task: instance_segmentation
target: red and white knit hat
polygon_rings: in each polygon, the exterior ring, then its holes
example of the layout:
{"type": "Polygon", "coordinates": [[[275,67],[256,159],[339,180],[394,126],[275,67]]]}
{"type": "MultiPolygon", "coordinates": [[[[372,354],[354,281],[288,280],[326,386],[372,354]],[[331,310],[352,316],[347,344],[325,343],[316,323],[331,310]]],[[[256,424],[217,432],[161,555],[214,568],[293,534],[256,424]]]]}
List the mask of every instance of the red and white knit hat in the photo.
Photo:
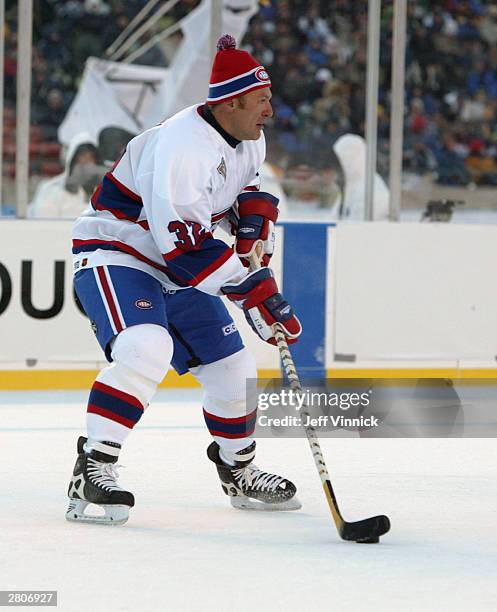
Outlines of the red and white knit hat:
{"type": "Polygon", "coordinates": [[[236,40],[231,35],[224,35],[217,43],[217,52],[213,63],[207,100],[207,104],[218,104],[246,94],[253,90],[271,86],[270,78],[264,67],[259,64],[248,52],[236,48],[236,40]]]}

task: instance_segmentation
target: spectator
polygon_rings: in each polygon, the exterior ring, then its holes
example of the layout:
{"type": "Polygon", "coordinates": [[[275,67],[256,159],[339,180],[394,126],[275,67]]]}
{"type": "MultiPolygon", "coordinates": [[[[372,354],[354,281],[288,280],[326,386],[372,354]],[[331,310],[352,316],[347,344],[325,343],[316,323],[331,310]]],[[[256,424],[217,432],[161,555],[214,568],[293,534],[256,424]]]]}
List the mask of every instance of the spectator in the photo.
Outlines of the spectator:
{"type": "Polygon", "coordinates": [[[91,56],[96,57],[100,57],[104,51],[101,34],[102,26],[110,12],[110,8],[106,3],[101,0],[85,0],[84,4],[84,8],[79,18],[76,22],[76,34],[72,50],[74,58],[74,62],[78,65],[84,66],[87,58],[91,56]]]}
{"type": "Polygon", "coordinates": [[[470,172],[472,181],[477,185],[483,186],[484,185],[497,186],[497,163],[494,156],[488,155],[486,150],[484,140],[475,137],[470,144],[470,151],[465,163],[468,170],[470,172]]]}
{"type": "Polygon", "coordinates": [[[438,183],[448,185],[468,185],[471,181],[471,176],[466,167],[463,159],[457,150],[457,142],[455,138],[452,134],[448,133],[443,138],[442,145],[436,153],[438,165],[438,183]]]}
{"type": "Polygon", "coordinates": [[[484,90],[479,90],[474,97],[466,99],[463,103],[460,115],[461,120],[464,122],[480,122],[484,119],[485,115],[487,98],[484,90]]]}
{"type": "Polygon", "coordinates": [[[82,133],[75,136],[68,149],[64,172],[59,175],[40,183],[35,193],[33,200],[28,209],[28,216],[40,218],[76,218],[88,205],[90,196],[96,186],[101,180],[108,168],[97,164],[97,150],[87,134],[82,133]]]}
{"type": "Polygon", "coordinates": [[[482,89],[491,98],[497,97],[497,82],[495,72],[488,67],[483,59],[479,59],[475,64],[473,69],[469,72],[467,80],[467,91],[472,97],[482,89]]]}
{"type": "Polygon", "coordinates": [[[64,98],[61,90],[54,88],[47,92],[44,106],[36,107],[33,110],[33,119],[40,127],[45,138],[49,140],[57,141],[57,133],[58,127],[62,121],[66,113],[67,108],[64,102],[64,98]]]}

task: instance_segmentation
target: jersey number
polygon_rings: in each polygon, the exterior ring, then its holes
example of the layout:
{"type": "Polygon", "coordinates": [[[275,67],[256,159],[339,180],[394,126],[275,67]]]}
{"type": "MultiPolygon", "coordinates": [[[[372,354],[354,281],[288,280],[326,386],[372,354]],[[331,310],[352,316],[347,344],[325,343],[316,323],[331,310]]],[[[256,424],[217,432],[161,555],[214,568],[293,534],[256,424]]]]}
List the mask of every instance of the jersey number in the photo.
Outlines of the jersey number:
{"type": "Polygon", "coordinates": [[[168,230],[172,233],[176,233],[177,239],[174,244],[178,248],[185,250],[189,250],[200,244],[210,233],[201,225],[195,222],[188,221],[184,222],[178,221],[171,221],[168,225],[168,230]]]}

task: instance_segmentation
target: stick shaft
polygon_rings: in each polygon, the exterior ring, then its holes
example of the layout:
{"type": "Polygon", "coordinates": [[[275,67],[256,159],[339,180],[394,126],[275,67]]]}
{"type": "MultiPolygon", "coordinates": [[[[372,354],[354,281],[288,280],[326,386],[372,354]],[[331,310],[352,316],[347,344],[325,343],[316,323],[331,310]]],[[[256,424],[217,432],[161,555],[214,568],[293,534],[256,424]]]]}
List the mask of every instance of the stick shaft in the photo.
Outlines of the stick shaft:
{"type": "MultiPolygon", "coordinates": [[[[317,434],[314,428],[308,425],[303,425],[316,467],[321,480],[324,492],[333,518],[337,529],[339,533],[344,522],[339,510],[317,434]]],[[[273,327],[274,335],[276,342],[285,371],[290,382],[290,387],[298,393],[303,392],[299,377],[283,331],[276,323],[273,327]]],[[[262,243],[259,243],[250,257],[250,268],[254,270],[261,267],[260,260],[262,256],[262,243]]],[[[309,414],[304,408],[300,414],[305,417],[309,414]]]]}
{"type": "MultiPolygon", "coordinates": [[[[313,426],[303,424],[303,426],[312,454],[317,469],[319,474],[328,504],[337,528],[343,523],[331,483],[325,461],[317,435],[313,426]]],[[[275,339],[279,350],[282,363],[290,383],[290,387],[298,393],[302,393],[302,388],[294,362],[287,344],[285,336],[281,330],[275,324],[275,339]]],[[[308,413],[304,407],[301,411],[302,417],[307,417],[308,413]]]]}

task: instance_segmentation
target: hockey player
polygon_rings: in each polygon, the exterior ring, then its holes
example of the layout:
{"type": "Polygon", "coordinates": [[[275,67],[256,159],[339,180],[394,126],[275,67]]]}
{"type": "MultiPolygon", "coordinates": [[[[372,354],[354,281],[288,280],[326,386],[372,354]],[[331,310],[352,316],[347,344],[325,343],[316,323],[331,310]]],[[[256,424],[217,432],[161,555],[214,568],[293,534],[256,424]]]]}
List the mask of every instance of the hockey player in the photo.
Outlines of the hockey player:
{"type": "Polygon", "coordinates": [[[163,123],[135,137],[92,196],[90,209],[75,222],[73,233],[75,288],[108,361],[113,363],[99,373],[90,393],[87,410],[87,437],[80,437],[77,446],[78,457],[69,486],[67,520],[124,524],[134,503],[134,495],[118,486],[116,466],[121,446],[151,401],[171,363],[179,374],[189,371],[202,383],[204,416],[213,440],[206,453],[216,466],[223,489],[235,506],[245,508],[295,509],[301,506],[295,498],[296,487],[288,479],[262,471],[254,465],[256,406],[246,406],[246,378],[256,378],[255,360],[244,346],[220,295],[240,305],[252,329],[265,341],[274,342],[271,326],[277,323],[292,343],[301,333],[300,323],[278,289],[271,270],[267,266],[274,249],[274,224],[277,218],[277,198],[259,190],[258,170],[265,159],[264,123],[272,116],[270,79],[266,71],[249,53],[237,49],[234,39],[227,34],[219,40],[206,103],[186,108],[163,123]],[[235,250],[212,234],[219,223],[229,223],[236,237],[235,250]],[[263,242],[263,267],[251,272],[247,263],[256,246],[263,242]],[[89,502],[103,506],[106,516],[96,517],[84,514],[89,502]]]}

